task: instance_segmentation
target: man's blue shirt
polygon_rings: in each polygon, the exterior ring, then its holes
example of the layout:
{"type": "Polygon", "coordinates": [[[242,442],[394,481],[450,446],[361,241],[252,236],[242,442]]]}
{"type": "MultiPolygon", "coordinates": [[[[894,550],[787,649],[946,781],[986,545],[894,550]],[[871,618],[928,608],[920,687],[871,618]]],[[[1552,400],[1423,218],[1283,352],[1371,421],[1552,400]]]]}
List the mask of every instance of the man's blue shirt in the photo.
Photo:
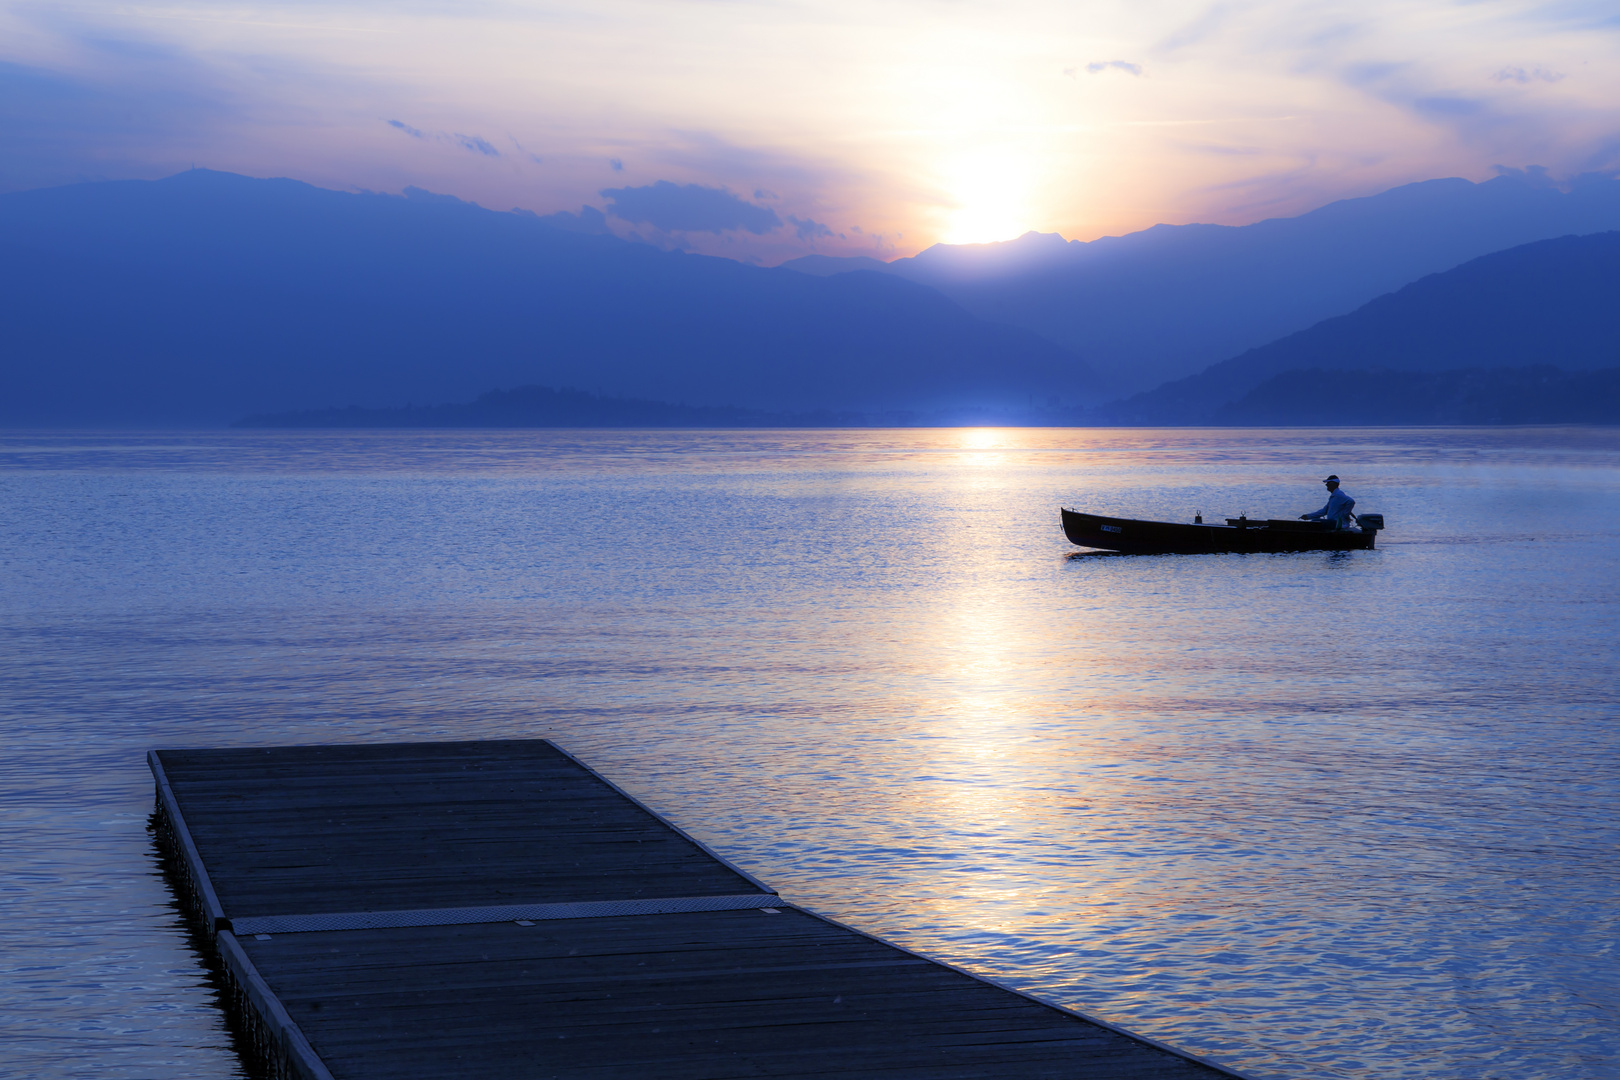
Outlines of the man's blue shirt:
{"type": "Polygon", "coordinates": [[[1355,502],[1342,488],[1331,491],[1327,504],[1320,510],[1304,515],[1307,520],[1319,519],[1332,521],[1338,529],[1348,528],[1348,520],[1355,502]]]}

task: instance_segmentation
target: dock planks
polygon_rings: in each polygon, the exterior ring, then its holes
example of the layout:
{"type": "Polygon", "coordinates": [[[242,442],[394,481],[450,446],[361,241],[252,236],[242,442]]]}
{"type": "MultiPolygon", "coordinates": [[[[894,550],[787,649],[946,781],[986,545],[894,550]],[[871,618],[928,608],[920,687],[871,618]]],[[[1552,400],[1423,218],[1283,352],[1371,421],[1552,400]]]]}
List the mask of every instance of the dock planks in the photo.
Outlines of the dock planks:
{"type": "Polygon", "coordinates": [[[663,821],[548,741],[526,741],[152,751],[162,835],[184,870],[188,905],[211,933],[232,985],[234,1005],[270,1073],[305,1080],[542,1080],[711,1080],[812,1077],[1193,1080],[1236,1075],[929,960],[795,907],[663,821]]]}

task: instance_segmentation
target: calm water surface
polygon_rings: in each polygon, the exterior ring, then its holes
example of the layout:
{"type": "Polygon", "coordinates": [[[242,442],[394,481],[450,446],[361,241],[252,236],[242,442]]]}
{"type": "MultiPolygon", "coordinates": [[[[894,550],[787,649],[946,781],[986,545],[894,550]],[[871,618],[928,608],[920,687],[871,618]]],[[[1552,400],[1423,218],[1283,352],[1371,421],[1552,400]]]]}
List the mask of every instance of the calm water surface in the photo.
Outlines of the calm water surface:
{"type": "Polygon", "coordinates": [[[149,845],[147,747],[513,737],[551,737],[800,904],[1262,1077],[1574,1080],[1620,1076],[1620,811],[1620,430],[1012,431],[0,434],[0,1075],[35,1078],[237,1077],[242,1074],[149,845]],[[1058,504],[1146,518],[1294,514],[1321,505],[1328,471],[1391,526],[1375,552],[1279,556],[1073,557],[1057,526],[1058,504]]]}

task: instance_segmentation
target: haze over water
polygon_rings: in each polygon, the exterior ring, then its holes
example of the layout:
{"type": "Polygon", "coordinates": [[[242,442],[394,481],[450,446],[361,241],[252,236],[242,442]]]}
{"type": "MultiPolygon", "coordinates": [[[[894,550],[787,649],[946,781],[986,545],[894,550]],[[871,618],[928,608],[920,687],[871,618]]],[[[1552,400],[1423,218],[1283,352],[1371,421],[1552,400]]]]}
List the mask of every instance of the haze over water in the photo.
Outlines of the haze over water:
{"type": "Polygon", "coordinates": [[[8,871],[0,885],[0,1076],[241,1076],[200,966],[188,948],[147,834],[149,747],[520,737],[552,738],[796,903],[1259,1077],[1575,1080],[1620,1072],[1619,815],[1620,430],[1178,431],[1027,430],[26,434],[0,435],[0,822],[8,871]],[[1128,557],[1074,555],[1057,526],[1058,505],[1164,520],[1297,514],[1321,506],[1327,472],[1390,525],[1374,552],[1272,556],[1128,557]]]}

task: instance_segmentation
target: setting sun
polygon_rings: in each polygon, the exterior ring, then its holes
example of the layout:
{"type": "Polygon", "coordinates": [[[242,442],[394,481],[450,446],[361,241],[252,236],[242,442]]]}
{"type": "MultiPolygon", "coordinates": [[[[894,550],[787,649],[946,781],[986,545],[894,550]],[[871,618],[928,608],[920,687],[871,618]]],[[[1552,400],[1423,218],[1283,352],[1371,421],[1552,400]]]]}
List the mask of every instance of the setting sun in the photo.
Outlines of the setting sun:
{"type": "Polygon", "coordinates": [[[943,242],[954,244],[978,244],[1012,239],[1031,229],[1028,204],[1029,178],[1034,165],[1006,147],[982,149],[960,159],[947,172],[946,187],[954,201],[954,206],[948,211],[941,237],[943,242]]]}

